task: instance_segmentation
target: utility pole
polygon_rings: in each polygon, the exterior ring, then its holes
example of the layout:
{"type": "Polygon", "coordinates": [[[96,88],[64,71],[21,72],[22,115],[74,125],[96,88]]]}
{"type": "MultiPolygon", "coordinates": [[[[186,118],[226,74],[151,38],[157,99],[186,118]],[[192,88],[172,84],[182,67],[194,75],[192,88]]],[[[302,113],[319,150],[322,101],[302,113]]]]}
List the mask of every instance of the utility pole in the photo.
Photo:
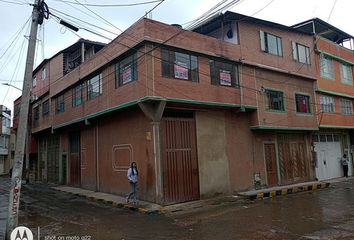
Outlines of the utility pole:
{"type": "Polygon", "coordinates": [[[11,185],[9,200],[8,216],[6,234],[8,240],[13,229],[17,227],[18,223],[19,206],[20,202],[21,185],[23,165],[23,161],[27,131],[30,95],[34,61],[35,50],[38,26],[43,20],[43,11],[40,7],[41,0],[35,0],[33,7],[31,27],[27,55],[25,71],[21,101],[19,120],[15,149],[14,164],[12,172],[11,185]]]}

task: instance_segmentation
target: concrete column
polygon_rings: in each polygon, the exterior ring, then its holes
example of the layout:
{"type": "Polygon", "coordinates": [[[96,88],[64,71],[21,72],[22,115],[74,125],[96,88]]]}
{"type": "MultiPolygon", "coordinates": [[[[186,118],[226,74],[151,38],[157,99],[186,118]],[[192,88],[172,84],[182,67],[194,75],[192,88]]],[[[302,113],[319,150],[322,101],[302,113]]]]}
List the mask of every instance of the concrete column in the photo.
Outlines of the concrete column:
{"type": "Polygon", "coordinates": [[[163,203],[163,181],[162,158],[161,154],[162,150],[161,139],[160,122],[165,108],[166,102],[164,101],[157,101],[159,102],[143,103],[139,103],[139,106],[146,116],[151,120],[153,135],[154,156],[155,174],[155,187],[156,185],[155,191],[156,203],[163,203]]]}

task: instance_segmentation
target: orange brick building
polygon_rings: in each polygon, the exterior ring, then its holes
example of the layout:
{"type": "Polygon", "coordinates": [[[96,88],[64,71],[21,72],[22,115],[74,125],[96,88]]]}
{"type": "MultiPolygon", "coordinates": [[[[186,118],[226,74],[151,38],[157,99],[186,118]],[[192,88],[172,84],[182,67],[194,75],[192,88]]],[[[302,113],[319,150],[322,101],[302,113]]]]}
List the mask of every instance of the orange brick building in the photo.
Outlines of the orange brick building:
{"type": "Polygon", "coordinates": [[[312,33],[278,24],[230,12],[226,13],[199,26],[192,31],[143,18],[88,59],[73,67],[70,72],[63,74],[63,59],[60,54],[48,60],[50,81],[48,95],[33,105],[33,112],[37,107],[41,116],[44,103],[49,102],[49,117],[47,121],[40,117],[33,131],[39,143],[39,156],[50,148],[55,148],[54,157],[47,154],[39,158],[39,170],[43,180],[77,186],[93,190],[123,195],[130,191],[125,174],[132,160],[137,162],[139,170],[139,195],[141,199],[166,204],[192,200],[249,189],[308,181],[316,179],[315,160],[313,156],[313,133],[318,131],[317,93],[318,61],[312,33]]]}

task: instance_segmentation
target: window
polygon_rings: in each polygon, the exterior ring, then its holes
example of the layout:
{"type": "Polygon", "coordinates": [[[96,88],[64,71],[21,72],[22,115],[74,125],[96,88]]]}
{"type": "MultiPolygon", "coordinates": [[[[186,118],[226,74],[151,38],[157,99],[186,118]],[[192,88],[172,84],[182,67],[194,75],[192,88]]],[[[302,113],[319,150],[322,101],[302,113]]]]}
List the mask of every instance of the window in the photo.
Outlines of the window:
{"type": "Polygon", "coordinates": [[[36,87],[37,83],[37,81],[36,77],[34,77],[32,82],[32,86],[35,87],[36,87]]]}
{"type": "Polygon", "coordinates": [[[80,84],[75,87],[74,87],[72,95],[73,96],[72,101],[72,105],[73,107],[81,105],[83,102],[83,94],[84,84],[82,83],[80,84]]]}
{"type": "Polygon", "coordinates": [[[329,96],[323,95],[320,96],[320,101],[321,109],[323,112],[327,112],[329,113],[334,112],[334,98],[329,96]]]}
{"type": "Polygon", "coordinates": [[[137,55],[136,53],[124,59],[116,64],[116,86],[121,86],[130,82],[137,80],[138,76],[137,67],[137,55]]]}
{"type": "Polygon", "coordinates": [[[33,119],[34,127],[37,127],[39,124],[39,106],[36,106],[33,111],[34,111],[33,114],[33,119]]]}
{"type": "Polygon", "coordinates": [[[56,98],[56,113],[66,112],[65,111],[65,103],[64,94],[61,95],[56,98]]]}
{"type": "Polygon", "coordinates": [[[266,109],[268,110],[272,110],[285,111],[284,104],[284,99],[283,92],[279,91],[271,90],[267,89],[265,90],[266,96],[266,105],[267,103],[266,109]]]}
{"type": "Polygon", "coordinates": [[[350,65],[345,64],[341,63],[340,67],[341,79],[343,83],[352,85],[353,83],[352,66],[350,65]]]}
{"type": "Polygon", "coordinates": [[[334,76],[333,63],[331,58],[323,54],[320,55],[320,60],[321,76],[331,79],[334,79],[334,76]]]}
{"type": "Polygon", "coordinates": [[[166,49],[162,49],[162,76],[166,77],[193,81],[198,82],[198,60],[196,56],[191,55],[179,52],[168,50],[166,49]]]}
{"type": "Polygon", "coordinates": [[[101,95],[102,93],[102,74],[99,74],[95,76],[87,81],[87,86],[88,100],[91,100],[101,95]]]}
{"type": "Polygon", "coordinates": [[[341,107],[341,111],[343,115],[353,115],[353,108],[352,101],[349,99],[341,98],[340,101],[341,107]]]}
{"type": "Polygon", "coordinates": [[[46,68],[43,68],[41,72],[41,79],[44,80],[45,80],[46,76],[46,68]]]}
{"type": "Polygon", "coordinates": [[[268,53],[279,56],[283,56],[282,47],[282,39],[279,37],[266,32],[260,31],[261,47],[262,50],[268,53]]]}
{"type": "Polygon", "coordinates": [[[2,119],[2,126],[6,128],[10,128],[11,126],[11,120],[10,119],[3,116],[2,119]]]}
{"type": "Polygon", "coordinates": [[[311,113],[310,102],[310,97],[308,95],[296,94],[295,93],[296,107],[296,111],[299,113],[311,113]]]}
{"type": "Polygon", "coordinates": [[[1,135],[3,136],[0,136],[0,147],[5,148],[7,149],[9,145],[9,137],[5,135],[1,135]]]}
{"type": "Polygon", "coordinates": [[[293,56],[294,60],[295,60],[301,63],[310,64],[310,51],[309,47],[307,47],[303,45],[298,43],[292,42],[293,48],[293,56]]]}
{"type": "Polygon", "coordinates": [[[45,100],[47,101],[43,102],[42,107],[42,115],[43,117],[47,117],[49,114],[49,100],[45,100]]]}
{"type": "Polygon", "coordinates": [[[236,87],[234,86],[239,86],[239,75],[238,66],[234,64],[228,63],[212,60],[210,60],[211,82],[215,85],[229,86],[236,87]]]}

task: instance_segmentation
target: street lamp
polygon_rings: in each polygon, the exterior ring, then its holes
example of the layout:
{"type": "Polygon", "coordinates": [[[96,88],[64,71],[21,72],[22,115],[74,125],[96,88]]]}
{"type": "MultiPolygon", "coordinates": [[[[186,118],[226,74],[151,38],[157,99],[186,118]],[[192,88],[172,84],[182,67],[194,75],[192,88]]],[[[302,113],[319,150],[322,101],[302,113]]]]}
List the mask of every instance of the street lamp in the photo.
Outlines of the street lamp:
{"type": "Polygon", "coordinates": [[[20,91],[21,91],[23,90],[11,84],[7,83],[2,83],[2,85],[4,85],[12,87],[20,91]]]}

